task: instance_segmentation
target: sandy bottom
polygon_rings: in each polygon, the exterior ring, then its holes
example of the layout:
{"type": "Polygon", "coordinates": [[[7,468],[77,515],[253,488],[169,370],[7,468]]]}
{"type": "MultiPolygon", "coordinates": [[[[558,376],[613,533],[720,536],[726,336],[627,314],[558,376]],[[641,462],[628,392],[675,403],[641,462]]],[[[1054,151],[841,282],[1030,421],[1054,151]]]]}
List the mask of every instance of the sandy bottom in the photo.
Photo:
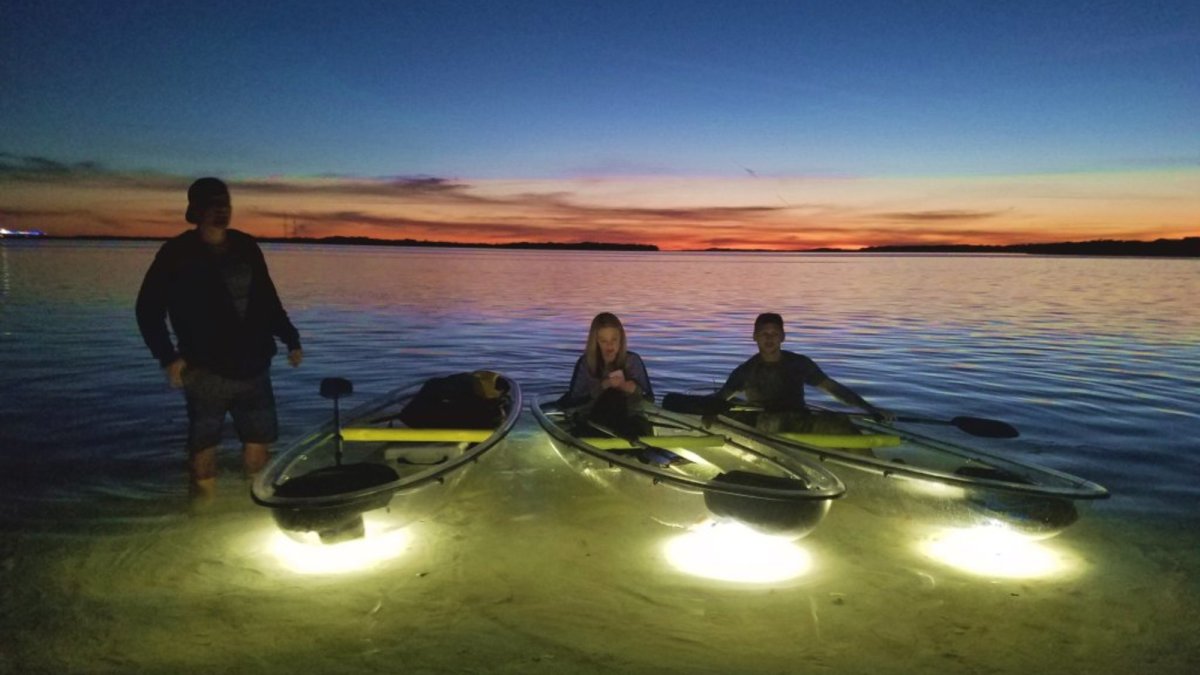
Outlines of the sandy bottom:
{"type": "Polygon", "coordinates": [[[192,512],[181,502],[176,511],[140,518],[105,518],[105,506],[88,505],[80,526],[25,528],[4,536],[0,552],[0,671],[17,673],[346,672],[459,673],[463,672],[978,673],[1184,673],[1200,667],[1200,550],[1195,532],[1176,523],[1135,522],[1101,506],[1044,546],[1060,571],[1020,579],[965,571],[929,556],[916,546],[934,530],[884,496],[865,491],[837,502],[817,531],[799,543],[813,562],[809,573],[784,581],[753,584],[699,578],[669,565],[663,544],[681,533],[654,521],[640,505],[598,487],[556,457],[544,437],[523,426],[457,487],[453,504],[407,529],[398,555],[351,574],[301,574],[271,548],[278,532],[267,512],[251,503],[245,482],[226,476],[216,502],[192,512]]]}

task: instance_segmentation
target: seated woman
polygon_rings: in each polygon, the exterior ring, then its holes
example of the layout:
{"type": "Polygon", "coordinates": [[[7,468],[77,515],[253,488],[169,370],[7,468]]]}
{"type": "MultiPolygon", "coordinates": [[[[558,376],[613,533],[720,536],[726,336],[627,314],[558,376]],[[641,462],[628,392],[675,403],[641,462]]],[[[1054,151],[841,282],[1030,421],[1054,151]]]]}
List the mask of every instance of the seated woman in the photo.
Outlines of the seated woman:
{"type": "Polygon", "coordinates": [[[584,353],[576,363],[568,393],[558,402],[562,408],[576,408],[578,423],[595,422],[623,436],[648,434],[649,422],[638,414],[643,401],[654,402],[654,395],[644,363],[638,354],[627,349],[627,338],[622,323],[613,313],[604,312],[597,315],[591,323],[584,353]]]}

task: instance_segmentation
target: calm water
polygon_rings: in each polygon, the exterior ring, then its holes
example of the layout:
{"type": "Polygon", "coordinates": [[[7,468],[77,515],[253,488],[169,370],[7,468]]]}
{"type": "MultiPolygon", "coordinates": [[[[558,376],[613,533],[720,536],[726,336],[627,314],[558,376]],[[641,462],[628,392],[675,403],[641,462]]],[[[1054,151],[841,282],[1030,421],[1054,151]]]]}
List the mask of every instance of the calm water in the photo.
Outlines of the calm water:
{"type": "Polygon", "coordinates": [[[185,415],[180,395],[169,390],[137,333],[131,306],[157,244],[0,243],[0,525],[5,531],[3,628],[16,638],[0,651],[0,667],[161,672],[215,665],[217,670],[315,663],[323,668],[389,672],[401,661],[417,672],[691,670],[793,673],[800,658],[817,671],[945,669],[967,672],[1042,670],[1106,669],[1155,662],[1160,672],[1195,664],[1197,640],[1182,630],[1196,619],[1195,513],[1200,501],[1200,386],[1200,262],[1185,260],[948,256],[653,254],[267,246],[272,274],[305,344],[306,362],[294,371],[278,360],[274,369],[284,443],[330,414],[315,388],[323,376],[352,378],[358,401],[427,375],[474,368],[504,369],[531,394],[560,392],[583,345],[590,316],[604,309],[620,314],[658,392],[711,388],[754,349],[749,327],[759,310],[779,311],[788,322],[788,348],[813,356],[829,373],[883,407],[932,418],[971,415],[1004,419],[1022,430],[1020,439],[982,442],[936,426],[924,430],[1087,477],[1114,494],[1054,541],[1083,563],[1069,581],[995,581],[913,561],[896,534],[904,516],[890,505],[844,500],[808,543],[826,566],[807,580],[766,588],[708,584],[661,571],[651,543],[663,535],[634,509],[569,472],[527,414],[510,441],[479,466],[460,504],[429,522],[412,552],[363,576],[299,578],[273,566],[251,540],[271,527],[236,474],[239,457],[227,451],[220,500],[200,516],[186,505],[182,448],[185,415]]]}

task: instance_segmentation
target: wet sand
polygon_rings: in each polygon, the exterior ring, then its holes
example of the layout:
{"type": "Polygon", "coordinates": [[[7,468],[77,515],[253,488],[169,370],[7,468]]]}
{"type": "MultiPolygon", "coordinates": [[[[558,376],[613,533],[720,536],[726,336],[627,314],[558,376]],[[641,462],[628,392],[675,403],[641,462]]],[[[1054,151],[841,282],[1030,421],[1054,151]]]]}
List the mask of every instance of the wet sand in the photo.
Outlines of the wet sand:
{"type": "Polygon", "coordinates": [[[215,503],[191,513],[182,498],[149,506],[146,517],[114,519],[111,505],[77,505],[79,522],[67,523],[71,508],[57,515],[60,524],[12,531],[0,545],[0,671],[29,673],[180,672],[630,673],[952,672],[957,673],[1184,673],[1199,665],[1200,551],[1197,534],[1179,523],[1138,522],[1103,503],[1046,545],[1074,569],[1063,577],[1024,579],[993,578],[965,573],[922,555],[913,544],[927,524],[912,519],[904,508],[866,490],[837,502],[819,529],[800,543],[815,561],[811,573],[783,583],[750,585],[686,576],[666,563],[661,544],[677,534],[619,495],[605,492],[563,463],[527,422],[461,484],[454,504],[412,527],[405,553],[368,570],[342,575],[302,575],[286,568],[266,547],[277,532],[267,512],[251,503],[243,479],[224,474],[215,503]]]}

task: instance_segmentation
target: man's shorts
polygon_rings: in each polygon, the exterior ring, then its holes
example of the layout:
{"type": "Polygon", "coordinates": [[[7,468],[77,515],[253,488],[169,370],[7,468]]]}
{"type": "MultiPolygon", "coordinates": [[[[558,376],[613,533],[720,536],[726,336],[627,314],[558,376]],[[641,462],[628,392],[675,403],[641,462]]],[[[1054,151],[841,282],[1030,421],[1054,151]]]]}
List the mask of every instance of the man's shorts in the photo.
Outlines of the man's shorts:
{"type": "Polygon", "coordinates": [[[278,427],[273,391],[268,370],[258,376],[245,379],[231,379],[200,369],[188,369],[184,375],[184,390],[189,420],[187,447],[189,454],[215,446],[219,443],[226,412],[230,413],[241,443],[271,443],[277,439],[278,427]]]}

